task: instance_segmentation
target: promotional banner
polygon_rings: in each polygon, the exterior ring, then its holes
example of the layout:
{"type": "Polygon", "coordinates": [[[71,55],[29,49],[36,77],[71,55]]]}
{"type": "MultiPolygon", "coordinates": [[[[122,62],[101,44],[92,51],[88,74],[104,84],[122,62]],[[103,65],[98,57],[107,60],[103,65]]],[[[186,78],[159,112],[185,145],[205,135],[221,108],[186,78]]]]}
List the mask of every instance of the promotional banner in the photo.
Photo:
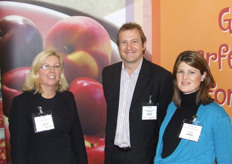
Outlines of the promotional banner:
{"type": "Polygon", "coordinates": [[[223,106],[227,113],[232,117],[232,63],[232,53],[231,49],[232,43],[232,16],[231,9],[232,7],[230,2],[225,0],[206,0],[202,1],[198,0],[191,1],[177,0],[175,1],[161,0],[159,1],[152,1],[152,15],[153,17],[152,22],[153,32],[152,58],[154,62],[158,63],[172,72],[172,70],[175,60],[179,53],[186,50],[195,50],[201,52],[204,56],[209,65],[216,82],[216,86],[211,90],[210,95],[222,106],[223,106]]]}
{"type": "Polygon", "coordinates": [[[2,131],[0,148],[0,163],[11,163],[10,151],[11,147],[9,142],[10,136],[8,126],[8,119],[12,101],[14,97],[22,93],[22,88],[34,57],[42,50],[52,48],[62,54],[64,61],[64,67],[65,75],[69,84],[69,89],[74,95],[84,135],[89,164],[104,164],[104,152],[106,113],[106,104],[102,89],[101,78],[101,72],[104,67],[119,61],[121,61],[116,43],[118,29],[124,22],[138,22],[143,28],[145,33],[148,37],[148,47],[145,56],[148,60],[152,60],[151,53],[152,36],[151,15],[151,0],[124,0],[112,2],[107,0],[97,3],[93,3],[93,1],[77,1],[73,2],[68,0],[63,2],[58,0],[46,1],[25,1],[0,1],[0,53],[1,75],[1,96],[0,107],[1,117],[0,124],[2,131]]]}

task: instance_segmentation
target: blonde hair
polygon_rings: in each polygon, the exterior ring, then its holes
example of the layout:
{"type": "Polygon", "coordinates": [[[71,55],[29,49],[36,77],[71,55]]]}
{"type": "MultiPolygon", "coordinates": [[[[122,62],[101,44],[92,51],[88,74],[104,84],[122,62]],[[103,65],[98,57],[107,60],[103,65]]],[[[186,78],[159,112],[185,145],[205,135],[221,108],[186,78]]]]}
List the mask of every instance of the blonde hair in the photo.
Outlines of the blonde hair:
{"type": "Polygon", "coordinates": [[[34,58],[29,73],[27,76],[26,81],[23,86],[23,91],[28,91],[36,93],[43,93],[40,83],[39,76],[39,70],[43,63],[45,59],[49,56],[55,56],[59,59],[59,63],[61,67],[61,73],[59,81],[56,85],[56,91],[61,92],[62,92],[68,89],[68,84],[64,74],[63,63],[62,55],[53,50],[45,50],[41,52],[34,58]]]}

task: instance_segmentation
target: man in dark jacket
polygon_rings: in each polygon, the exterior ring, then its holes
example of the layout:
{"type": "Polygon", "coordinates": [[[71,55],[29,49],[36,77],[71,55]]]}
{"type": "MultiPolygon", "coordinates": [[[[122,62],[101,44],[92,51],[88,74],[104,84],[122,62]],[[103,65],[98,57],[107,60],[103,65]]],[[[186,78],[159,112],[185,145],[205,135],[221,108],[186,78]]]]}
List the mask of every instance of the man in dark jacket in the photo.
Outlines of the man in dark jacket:
{"type": "Polygon", "coordinates": [[[159,66],[149,61],[144,58],[144,53],[146,49],[147,40],[142,30],[141,26],[135,23],[125,23],[119,30],[117,41],[122,62],[119,62],[104,68],[102,74],[103,79],[102,80],[104,92],[107,104],[107,117],[106,130],[105,153],[105,164],[153,164],[157,143],[160,125],[166,113],[166,109],[171,100],[173,91],[171,73],[159,66]]]}

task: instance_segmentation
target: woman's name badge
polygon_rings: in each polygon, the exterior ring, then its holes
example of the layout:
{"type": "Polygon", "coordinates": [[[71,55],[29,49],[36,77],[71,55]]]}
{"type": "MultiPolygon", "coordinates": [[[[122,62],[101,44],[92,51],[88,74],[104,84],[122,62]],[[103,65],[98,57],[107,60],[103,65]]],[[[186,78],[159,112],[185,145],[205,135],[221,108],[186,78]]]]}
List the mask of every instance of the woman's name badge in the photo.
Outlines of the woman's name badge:
{"type": "Polygon", "coordinates": [[[55,128],[54,125],[53,121],[52,114],[51,112],[42,112],[44,113],[37,114],[33,114],[34,129],[35,133],[51,130],[55,128]]]}
{"type": "Polygon", "coordinates": [[[156,120],[157,118],[157,106],[151,105],[145,105],[143,106],[142,107],[142,120],[156,120]]]}
{"type": "Polygon", "coordinates": [[[183,123],[183,125],[180,133],[179,138],[181,138],[193,141],[198,142],[201,134],[202,128],[202,126],[192,124],[188,123],[183,123]]]}

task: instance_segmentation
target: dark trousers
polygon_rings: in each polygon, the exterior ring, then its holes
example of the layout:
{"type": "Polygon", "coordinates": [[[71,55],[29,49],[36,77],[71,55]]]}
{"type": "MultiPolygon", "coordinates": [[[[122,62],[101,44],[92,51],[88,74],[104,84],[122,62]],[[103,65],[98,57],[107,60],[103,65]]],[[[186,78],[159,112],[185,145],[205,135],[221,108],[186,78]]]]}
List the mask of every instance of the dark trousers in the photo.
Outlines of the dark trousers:
{"type": "Polygon", "coordinates": [[[113,149],[113,151],[110,164],[133,164],[128,161],[130,161],[128,157],[131,157],[130,153],[131,154],[133,150],[123,150],[119,148],[116,146],[114,146],[113,149]]]}

